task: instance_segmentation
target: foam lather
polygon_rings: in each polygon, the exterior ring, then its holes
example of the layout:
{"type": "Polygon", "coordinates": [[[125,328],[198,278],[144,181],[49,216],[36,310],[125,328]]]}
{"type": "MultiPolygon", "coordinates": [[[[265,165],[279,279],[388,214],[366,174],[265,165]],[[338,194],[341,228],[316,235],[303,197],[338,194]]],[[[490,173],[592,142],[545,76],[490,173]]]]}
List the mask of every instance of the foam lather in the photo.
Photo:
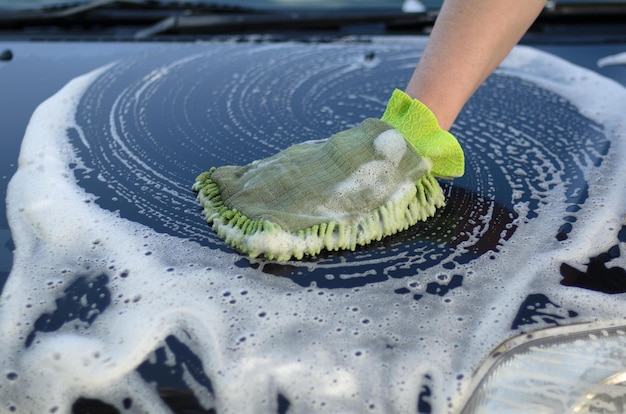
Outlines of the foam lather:
{"type": "Polygon", "coordinates": [[[229,245],[252,257],[263,255],[268,259],[281,261],[317,255],[323,250],[354,249],[403,230],[434,215],[436,210],[445,204],[444,195],[435,177],[456,178],[464,173],[464,157],[461,147],[451,134],[439,128],[436,118],[427,107],[399,90],[395,90],[381,119],[368,118],[356,127],[340,132],[323,141],[308,141],[294,145],[270,157],[242,166],[214,167],[198,176],[193,186],[208,222],[220,237],[229,245]]]}

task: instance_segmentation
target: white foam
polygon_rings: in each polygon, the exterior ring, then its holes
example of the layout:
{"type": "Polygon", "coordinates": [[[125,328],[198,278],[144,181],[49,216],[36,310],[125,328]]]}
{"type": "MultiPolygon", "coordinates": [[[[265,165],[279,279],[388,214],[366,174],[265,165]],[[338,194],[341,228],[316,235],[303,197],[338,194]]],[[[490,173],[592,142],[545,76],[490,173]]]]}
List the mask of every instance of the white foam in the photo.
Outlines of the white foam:
{"type": "MultiPolygon", "coordinates": [[[[464,277],[463,288],[451,290],[444,300],[434,295],[420,302],[393,292],[400,287],[423,293],[423,281],[436,274],[449,281],[450,272],[441,265],[415,277],[341,290],[303,289],[287,279],[269,275],[258,269],[234,267],[239,255],[216,252],[194,243],[165,235],[99,208],[91,195],[79,188],[68,165],[77,160],[64,131],[76,125],[73,117],[82,93],[107,67],[75,79],[36,110],[26,131],[16,173],[9,184],[7,210],[16,247],[13,269],[0,299],[0,374],[0,411],[34,412],[68,412],[76,396],[100,397],[119,407],[126,396],[133,397],[132,412],[165,412],[164,406],[133,370],[172,333],[178,334],[202,360],[206,374],[212,381],[215,397],[198,391],[201,403],[222,413],[275,412],[277,393],[284,395],[298,412],[414,412],[423,379],[429,375],[434,413],[456,410],[472,373],[491,349],[511,333],[508,323],[518,310],[515,306],[528,292],[547,292],[554,301],[570,305],[582,314],[598,318],[623,316],[626,309],[622,295],[604,296],[593,291],[567,289],[558,285],[558,266],[563,260],[580,264],[588,254],[616,243],[605,228],[623,223],[626,201],[623,169],[626,93],[621,85],[534,49],[517,47],[500,70],[508,75],[522,78],[560,94],[590,118],[602,124],[611,138],[611,151],[600,169],[586,168],[588,182],[605,184],[591,187],[587,211],[574,230],[575,236],[563,245],[545,233],[546,223],[555,219],[549,208],[541,208],[537,219],[520,223],[516,233],[500,247],[497,261],[486,255],[453,270],[464,277]],[[68,323],[55,332],[37,332],[31,346],[23,347],[39,315],[55,310],[55,300],[77,277],[107,274],[111,303],[90,325],[85,322],[68,323]]],[[[549,206],[564,206],[557,176],[554,189],[546,192],[549,206]]],[[[409,263],[424,259],[406,252],[409,263]]],[[[200,387],[187,375],[192,390],[200,387]]]]}
{"type": "MultiPolygon", "coordinates": [[[[371,194],[380,194],[380,200],[387,200],[390,196],[383,190],[391,183],[398,184],[399,192],[404,193],[406,190],[406,183],[397,183],[394,175],[398,165],[407,150],[406,141],[400,133],[393,129],[391,129],[382,133],[374,139],[374,149],[384,158],[371,161],[362,165],[358,168],[345,180],[336,184],[334,190],[337,196],[332,199],[340,199],[349,194],[359,194],[365,191],[371,194]]],[[[329,215],[334,216],[340,214],[341,209],[331,214],[332,206],[324,206],[329,215]]]]}
{"type": "Polygon", "coordinates": [[[626,52],[622,52],[617,54],[604,57],[600,59],[599,59],[597,63],[598,67],[602,67],[614,65],[622,65],[626,64],[626,52]]]}
{"type": "MultiPolygon", "coordinates": [[[[388,129],[373,140],[374,149],[382,158],[370,161],[358,167],[349,177],[335,185],[333,189],[335,196],[328,199],[327,203],[320,205],[316,211],[321,215],[328,217],[327,221],[341,221],[345,213],[341,200],[347,197],[354,198],[360,194],[366,193],[371,197],[376,196],[381,204],[389,200],[396,200],[403,197],[412,190],[415,184],[409,181],[399,183],[396,173],[399,164],[407,149],[406,139],[395,129],[388,129]],[[395,188],[395,193],[391,195],[389,190],[395,188]]],[[[415,166],[421,168],[425,167],[415,166]]]]}
{"type": "Polygon", "coordinates": [[[406,139],[395,129],[390,129],[380,134],[374,141],[374,147],[378,153],[379,153],[391,162],[390,167],[394,167],[397,166],[404,155],[407,149],[406,139]]]}

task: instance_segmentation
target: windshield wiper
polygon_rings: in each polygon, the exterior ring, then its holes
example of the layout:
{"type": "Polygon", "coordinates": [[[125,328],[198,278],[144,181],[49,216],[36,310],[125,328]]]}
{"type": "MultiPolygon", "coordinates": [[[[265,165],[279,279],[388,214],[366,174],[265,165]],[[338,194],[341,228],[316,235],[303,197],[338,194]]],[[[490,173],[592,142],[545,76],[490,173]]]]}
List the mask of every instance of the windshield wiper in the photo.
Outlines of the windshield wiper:
{"type": "Polygon", "coordinates": [[[190,36],[224,34],[256,34],[282,32],[322,31],[328,33],[386,32],[398,29],[414,33],[432,26],[437,12],[415,12],[368,10],[288,10],[272,9],[266,10],[216,3],[209,4],[197,2],[164,2],[153,0],[92,0],[82,4],[73,4],[26,11],[10,11],[0,12],[0,31],[7,33],[61,36],[65,34],[98,37],[108,36],[140,39],[186,35],[190,36]]]}
{"type": "Polygon", "coordinates": [[[124,4],[135,5],[133,6],[141,5],[142,6],[151,3],[149,0],[94,0],[87,2],[74,5],[62,6],[50,6],[39,9],[13,10],[4,11],[0,13],[0,22],[14,23],[61,19],[82,14],[92,10],[109,6],[118,6],[124,4]]]}
{"type": "Polygon", "coordinates": [[[353,11],[274,11],[267,13],[196,14],[171,16],[150,27],[136,33],[136,38],[144,38],[161,35],[176,34],[196,34],[249,33],[263,33],[290,30],[295,32],[315,30],[338,31],[341,27],[383,25],[386,29],[393,28],[409,28],[413,32],[432,26],[436,17],[436,12],[429,12],[409,13],[400,11],[360,10],[353,11]]]}
{"type": "Polygon", "coordinates": [[[149,2],[144,0],[93,0],[88,2],[57,9],[58,8],[44,8],[41,17],[45,16],[47,18],[64,18],[76,15],[100,8],[113,5],[123,4],[142,5],[149,4],[149,2]]]}
{"type": "Polygon", "coordinates": [[[254,13],[258,10],[225,4],[210,4],[190,2],[179,3],[175,2],[164,3],[156,0],[92,0],[84,3],[48,6],[40,9],[28,10],[7,10],[0,12],[0,25],[5,29],[9,27],[21,27],[31,25],[56,25],[60,27],[79,24],[117,25],[131,23],[144,26],[153,24],[166,18],[181,15],[191,15],[201,13],[254,13]]]}

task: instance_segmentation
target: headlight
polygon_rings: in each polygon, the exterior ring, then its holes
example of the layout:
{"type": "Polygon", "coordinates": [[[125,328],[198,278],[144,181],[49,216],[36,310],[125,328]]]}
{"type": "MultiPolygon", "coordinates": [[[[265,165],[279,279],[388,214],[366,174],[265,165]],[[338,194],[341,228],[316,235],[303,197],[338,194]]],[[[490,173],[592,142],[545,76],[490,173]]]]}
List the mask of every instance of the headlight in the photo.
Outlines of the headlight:
{"type": "Polygon", "coordinates": [[[494,352],[487,363],[477,372],[475,389],[463,410],[462,414],[494,413],[626,413],[626,326],[623,320],[613,323],[581,325],[548,329],[514,339],[503,344],[494,352]]]}

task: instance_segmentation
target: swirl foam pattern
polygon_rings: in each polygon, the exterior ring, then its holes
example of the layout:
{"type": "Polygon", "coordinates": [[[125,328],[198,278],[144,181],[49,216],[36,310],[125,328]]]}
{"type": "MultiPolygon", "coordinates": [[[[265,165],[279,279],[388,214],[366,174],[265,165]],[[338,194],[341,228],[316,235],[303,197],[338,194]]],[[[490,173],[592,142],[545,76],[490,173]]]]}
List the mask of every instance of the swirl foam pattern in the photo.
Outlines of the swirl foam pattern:
{"type": "MultiPolygon", "coordinates": [[[[216,165],[242,165],[273,154],[294,143],[327,137],[368,117],[380,117],[394,85],[403,84],[418,55],[403,48],[382,48],[370,45],[306,47],[280,44],[261,48],[251,45],[212,47],[210,52],[192,48],[176,49],[119,63],[97,79],[84,95],[76,118],[85,140],[74,139],[86,172],[77,171],[81,186],[100,197],[98,204],[161,232],[197,241],[214,249],[226,249],[201,219],[188,187],[198,173],[216,165]]],[[[463,144],[469,162],[468,175],[447,188],[449,207],[433,221],[416,226],[413,230],[354,253],[328,256],[316,261],[316,271],[307,266],[283,267],[279,270],[305,286],[312,282],[331,287],[325,262],[334,270],[340,259],[356,266],[366,255],[396,268],[399,260],[404,271],[378,270],[378,276],[343,283],[357,285],[418,272],[443,260],[465,262],[486,251],[496,249],[503,231],[508,239],[519,221],[534,217],[544,195],[566,175],[571,182],[567,189],[573,209],[587,186],[575,158],[580,156],[600,162],[609,145],[599,126],[582,116],[560,96],[513,77],[494,75],[469,104],[452,131],[463,144]],[[405,252],[423,258],[435,253],[438,259],[406,267],[405,252]],[[540,127],[541,137],[534,132],[540,127]]],[[[570,214],[562,211],[565,226],[570,214]]],[[[553,232],[565,236],[559,225],[553,232]]]]}
{"type": "Polygon", "coordinates": [[[575,296],[559,283],[559,263],[583,264],[592,249],[611,246],[626,212],[621,161],[625,154],[622,114],[626,93],[619,85],[534,49],[518,48],[469,102],[452,130],[466,153],[466,176],[442,184],[449,204],[431,220],[354,252],[326,254],[316,259],[280,265],[244,258],[227,248],[206,225],[190,187],[196,175],[213,165],[242,164],[270,155],[294,143],[321,138],[381,114],[392,89],[407,82],[424,41],[407,39],[389,43],[382,41],[320,45],[209,42],[176,47],[120,61],[74,80],[37,109],[25,135],[18,171],[9,186],[8,211],[17,248],[13,270],[3,292],[0,325],[0,348],[12,357],[1,362],[0,400],[9,408],[33,412],[68,409],[77,396],[90,396],[131,411],[165,412],[165,406],[148,383],[156,366],[176,366],[177,377],[204,407],[232,413],[274,411],[289,404],[298,412],[411,412],[425,401],[421,392],[427,388],[435,413],[457,408],[472,371],[496,344],[517,332],[510,325],[529,291],[547,293],[558,308],[581,321],[624,314],[623,300],[580,289],[575,296]]]}

